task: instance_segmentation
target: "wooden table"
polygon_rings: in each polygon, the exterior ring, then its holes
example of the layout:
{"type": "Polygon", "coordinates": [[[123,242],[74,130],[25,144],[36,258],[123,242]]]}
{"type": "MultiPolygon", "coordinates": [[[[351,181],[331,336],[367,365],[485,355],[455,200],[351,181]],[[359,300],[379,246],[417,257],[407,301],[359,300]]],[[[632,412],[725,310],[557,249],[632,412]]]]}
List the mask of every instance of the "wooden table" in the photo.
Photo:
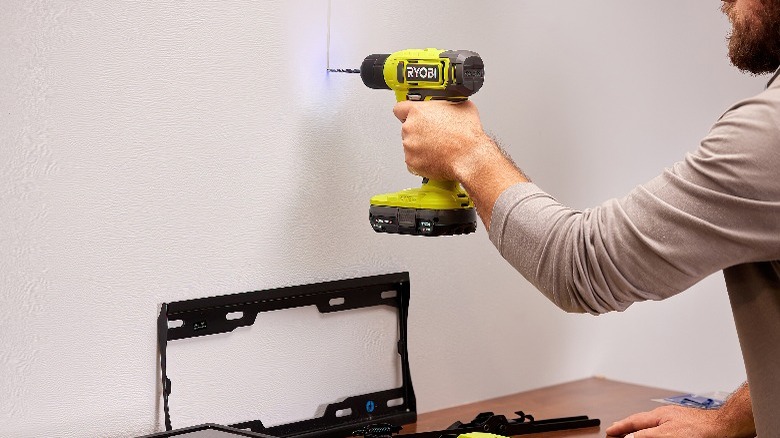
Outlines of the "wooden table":
{"type": "Polygon", "coordinates": [[[605,429],[614,422],[635,413],[651,410],[662,405],[651,400],[681,394],[678,392],[618,382],[595,377],[475,403],[418,415],[417,423],[404,426],[403,432],[408,433],[444,429],[456,421],[469,422],[480,412],[491,412],[504,415],[509,419],[515,418],[514,412],[521,410],[539,420],[583,415],[601,420],[601,427],[527,435],[533,437],[605,437],[605,429]]]}

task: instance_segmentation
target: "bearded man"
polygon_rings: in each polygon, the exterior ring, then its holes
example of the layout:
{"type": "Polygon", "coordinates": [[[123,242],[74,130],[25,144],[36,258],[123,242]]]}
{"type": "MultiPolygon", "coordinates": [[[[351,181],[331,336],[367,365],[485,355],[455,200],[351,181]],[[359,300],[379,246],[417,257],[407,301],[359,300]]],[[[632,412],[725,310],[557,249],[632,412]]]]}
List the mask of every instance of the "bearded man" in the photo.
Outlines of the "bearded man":
{"type": "MultiPolygon", "coordinates": [[[[504,258],[554,303],[568,312],[600,313],[625,310],[632,302],[669,298],[718,270],[723,270],[749,383],[740,387],[718,411],[666,406],[619,421],[608,428],[607,434],[634,438],[779,436],[780,426],[780,262],[780,82],[776,73],[763,93],[735,104],[717,121],[698,149],[651,181],[635,188],[624,198],[611,200],[585,212],[568,209],[531,182],[484,131],[475,105],[469,101],[456,105],[440,102],[398,102],[393,111],[402,123],[402,136],[407,166],[415,173],[432,179],[460,181],[474,202],[491,240],[504,258]]],[[[738,69],[755,74],[769,73],[780,67],[780,0],[723,0],[722,10],[730,18],[729,57],[738,69]]]]}

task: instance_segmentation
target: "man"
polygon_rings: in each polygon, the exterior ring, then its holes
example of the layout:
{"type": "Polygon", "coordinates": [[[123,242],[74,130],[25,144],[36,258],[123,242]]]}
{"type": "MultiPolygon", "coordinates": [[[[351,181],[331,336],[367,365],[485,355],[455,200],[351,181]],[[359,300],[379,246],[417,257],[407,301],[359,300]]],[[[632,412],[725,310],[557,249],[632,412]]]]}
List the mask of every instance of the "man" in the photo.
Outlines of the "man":
{"type": "MultiPolygon", "coordinates": [[[[720,118],[696,151],[645,185],[637,187],[627,196],[583,212],[567,209],[532,183],[484,132],[475,105],[470,102],[455,105],[444,102],[400,102],[393,111],[403,123],[402,135],[407,165],[412,172],[435,179],[459,180],[473,199],[492,240],[504,258],[559,307],[571,312],[600,313],[625,309],[633,302],[670,297],[720,269],[724,273],[750,385],[741,387],[718,412],[667,406],[630,417],[607,428],[607,434],[642,438],[668,436],[695,437],[736,436],[779,436],[780,428],[780,332],[780,112],[780,80],[772,80],[764,93],[736,104],[720,118]]],[[[722,8],[732,23],[728,52],[734,66],[757,75],[773,71],[780,65],[780,0],[724,0],[722,8]]]]}

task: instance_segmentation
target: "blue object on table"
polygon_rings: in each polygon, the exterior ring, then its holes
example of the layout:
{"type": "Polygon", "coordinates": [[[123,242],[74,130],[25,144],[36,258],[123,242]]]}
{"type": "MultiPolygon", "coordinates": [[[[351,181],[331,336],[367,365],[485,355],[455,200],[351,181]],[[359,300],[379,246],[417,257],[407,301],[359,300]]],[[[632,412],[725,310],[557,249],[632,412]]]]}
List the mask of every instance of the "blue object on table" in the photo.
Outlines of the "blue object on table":
{"type": "Polygon", "coordinates": [[[717,409],[723,404],[723,400],[716,399],[692,394],[684,394],[679,396],[669,397],[662,400],[674,404],[682,406],[704,409],[717,409]]]}

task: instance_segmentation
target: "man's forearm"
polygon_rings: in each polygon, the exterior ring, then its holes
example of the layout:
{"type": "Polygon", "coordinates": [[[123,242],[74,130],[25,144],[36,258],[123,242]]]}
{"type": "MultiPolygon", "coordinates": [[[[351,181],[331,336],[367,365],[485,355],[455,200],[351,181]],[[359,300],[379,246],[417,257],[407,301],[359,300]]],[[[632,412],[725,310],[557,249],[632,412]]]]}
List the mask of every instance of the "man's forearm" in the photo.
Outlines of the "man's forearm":
{"type": "Polygon", "coordinates": [[[515,184],[522,182],[529,182],[528,178],[523,174],[511,159],[501,149],[495,142],[486,138],[479,146],[475,147],[467,163],[460,166],[456,169],[460,181],[471,198],[487,230],[490,229],[491,216],[494,204],[503,191],[515,184]]]}

